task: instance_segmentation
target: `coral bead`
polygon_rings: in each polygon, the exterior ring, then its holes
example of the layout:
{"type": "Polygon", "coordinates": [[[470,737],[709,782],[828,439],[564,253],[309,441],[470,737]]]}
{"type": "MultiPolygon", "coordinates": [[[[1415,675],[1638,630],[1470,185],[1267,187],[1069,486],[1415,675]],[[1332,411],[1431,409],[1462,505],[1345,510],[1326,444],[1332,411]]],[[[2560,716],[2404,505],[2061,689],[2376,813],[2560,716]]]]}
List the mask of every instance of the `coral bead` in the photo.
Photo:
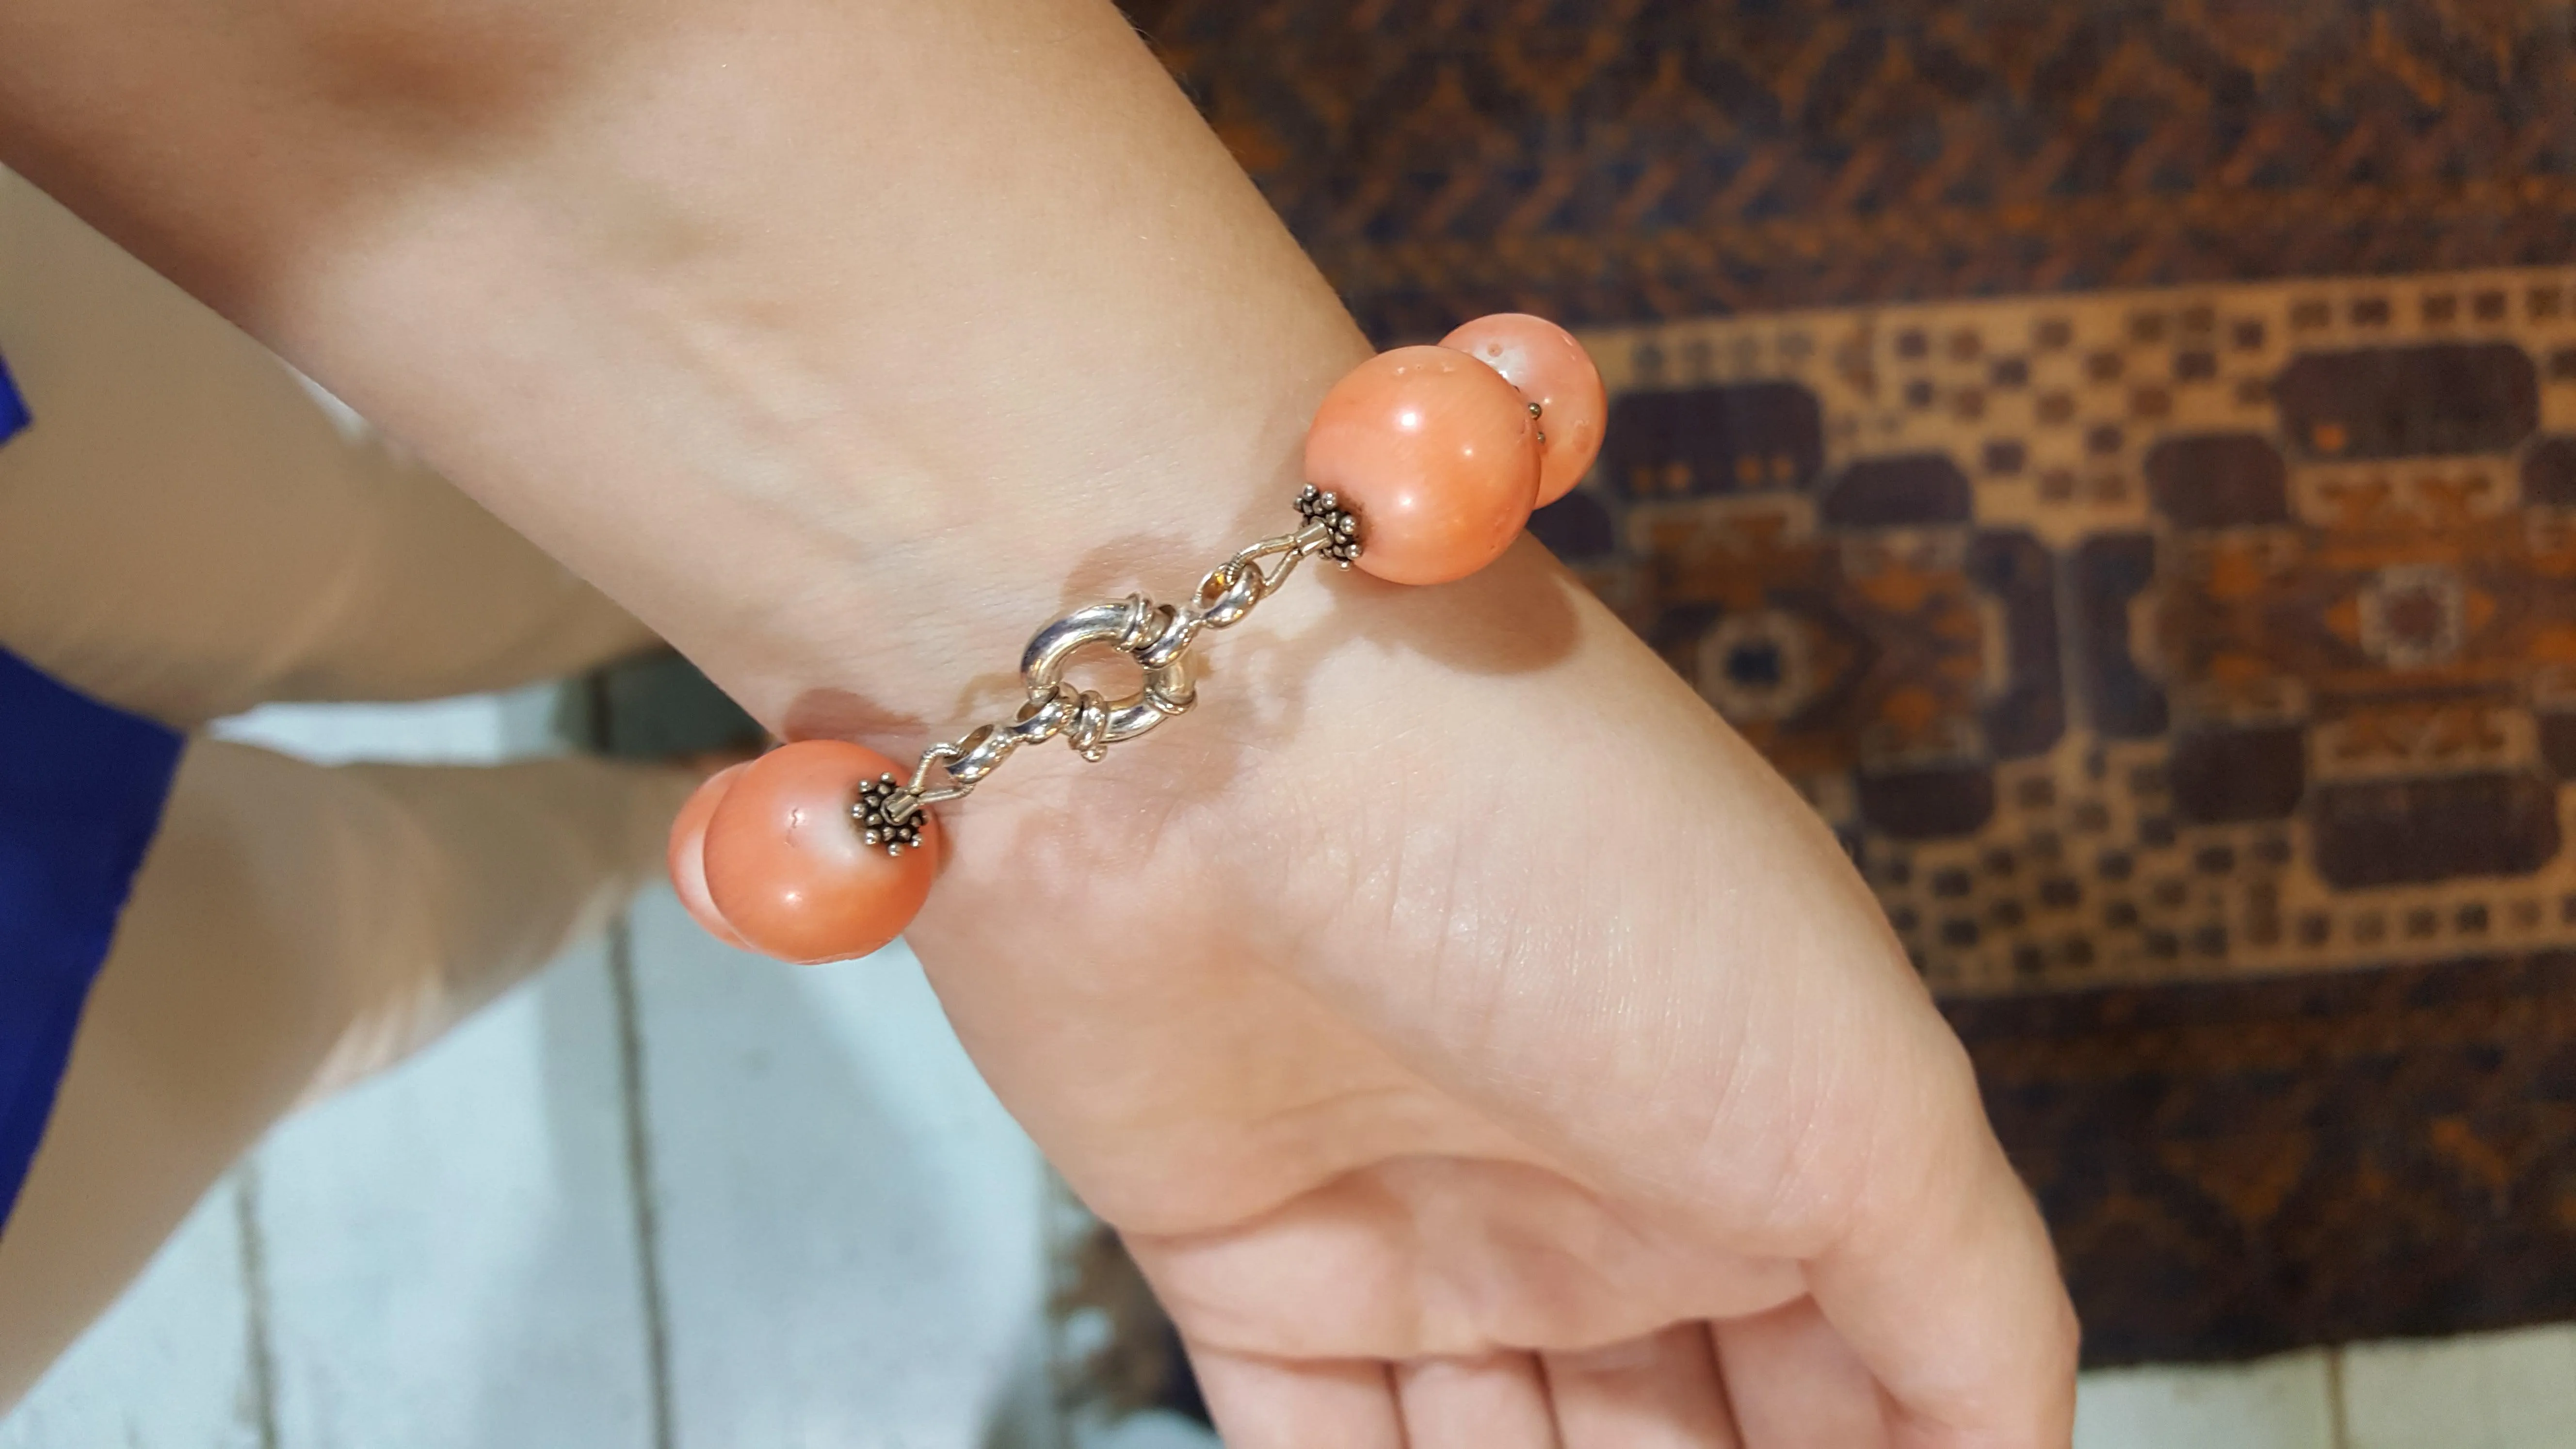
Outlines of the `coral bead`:
{"type": "Polygon", "coordinates": [[[1606,392],[1597,368],[1578,340],[1556,324],[1529,314],[1507,313],[1489,315],[1464,324],[1441,340],[1441,346],[1468,353],[1501,373],[1527,400],[1542,407],[1536,422],[1541,462],[1537,502],[1542,507],[1569,492],[1587,471],[1603,441],[1607,408],[1606,392]]]}
{"type": "Polygon", "coordinates": [[[734,782],[749,766],[748,762],[723,769],[705,780],[684,803],[672,826],[666,859],[674,890],[691,917],[710,934],[740,948],[748,945],[717,910],[707,889],[703,849],[708,822],[734,782]]]}
{"type": "Polygon", "coordinates": [[[747,766],[715,808],[705,830],[704,866],[709,898],[722,917],[751,947],[792,962],[815,963],[865,955],[887,944],[906,927],[926,899],[936,873],[937,823],[925,818],[922,845],[894,853],[866,842],[851,810],[863,785],[897,769],[893,760],[863,746],[834,740],[810,740],[783,746],[747,766]]]}
{"type": "Polygon", "coordinates": [[[1519,533],[1535,503],[1540,469],[1529,405],[1495,369],[1453,349],[1416,345],[1379,354],[1344,377],[1323,399],[1306,440],[1306,480],[1349,501],[1361,519],[1359,568],[1391,582],[1426,585],[1462,578],[1498,558],[1519,533]]]}

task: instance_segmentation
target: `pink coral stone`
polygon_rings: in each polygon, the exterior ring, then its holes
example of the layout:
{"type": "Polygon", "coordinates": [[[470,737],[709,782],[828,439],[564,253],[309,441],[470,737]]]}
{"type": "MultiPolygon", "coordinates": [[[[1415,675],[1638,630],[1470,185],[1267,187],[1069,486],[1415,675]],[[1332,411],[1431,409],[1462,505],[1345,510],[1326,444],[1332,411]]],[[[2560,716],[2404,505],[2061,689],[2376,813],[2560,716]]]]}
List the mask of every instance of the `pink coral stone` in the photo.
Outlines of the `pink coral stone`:
{"type": "Polygon", "coordinates": [[[749,762],[721,770],[701,783],[680,809],[671,830],[666,861],[675,892],[692,918],[711,935],[740,948],[748,945],[716,908],[707,888],[703,852],[707,826],[717,807],[749,762]]]}
{"type": "Polygon", "coordinates": [[[709,898],[721,916],[752,948],[792,962],[813,963],[857,957],[875,951],[899,935],[923,905],[935,877],[938,847],[936,822],[924,815],[921,846],[890,853],[884,844],[868,844],[851,810],[863,786],[898,768],[889,758],[855,743],[811,739],[783,746],[745,767],[719,802],[705,828],[704,869],[709,898]]]}
{"type": "Polygon", "coordinates": [[[1379,354],[1344,377],[1323,399],[1307,437],[1305,478],[1355,510],[1361,523],[1359,568],[1391,582],[1428,585],[1463,578],[1496,559],[1518,535],[1534,505],[1540,473],[1528,404],[1495,369],[1453,349],[1416,345],[1379,354]]]}
{"type": "Polygon", "coordinates": [[[1468,353],[1501,373],[1527,400],[1542,407],[1535,425],[1540,436],[1541,471],[1536,503],[1542,506],[1564,496],[1583,477],[1601,446],[1606,424],[1607,396],[1597,368],[1579,342],[1558,325],[1530,314],[1508,313],[1488,315],[1465,324],[1442,339],[1441,346],[1468,353]]]}

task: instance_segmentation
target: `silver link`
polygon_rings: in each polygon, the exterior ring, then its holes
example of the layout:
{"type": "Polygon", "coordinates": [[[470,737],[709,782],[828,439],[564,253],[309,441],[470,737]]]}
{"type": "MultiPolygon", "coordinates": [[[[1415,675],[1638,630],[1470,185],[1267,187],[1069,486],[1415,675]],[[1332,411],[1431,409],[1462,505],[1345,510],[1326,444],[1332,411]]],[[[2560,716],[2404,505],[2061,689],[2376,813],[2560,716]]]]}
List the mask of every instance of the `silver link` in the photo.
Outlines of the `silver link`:
{"type": "Polygon", "coordinates": [[[962,752],[956,744],[935,743],[924,750],[913,774],[903,788],[887,797],[883,804],[883,813],[889,821],[900,824],[927,806],[965,797],[973,788],[973,782],[959,782],[933,789],[927,782],[932,769],[960,756],[962,752]]]}
{"type": "Polygon", "coordinates": [[[1079,703],[1078,693],[1065,686],[1060,685],[1041,697],[1034,694],[1006,728],[1022,744],[1042,743],[1063,732],[1068,726],[1079,703]]]}
{"type": "Polygon", "coordinates": [[[972,785],[979,782],[1018,748],[1021,740],[1006,730],[989,723],[978,727],[956,742],[961,754],[947,763],[947,772],[952,779],[964,785],[972,785]]]}
{"type": "Polygon", "coordinates": [[[1149,671],[1177,662],[1182,658],[1207,620],[1195,606],[1186,610],[1173,610],[1165,606],[1168,619],[1159,635],[1136,654],[1139,664],[1149,671]]]}
{"type": "Polygon", "coordinates": [[[1241,621],[1269,592],[1271,583],[1254,560],[1238,555],[1210,573],[1201,581],[1192,609],[1204,623],[1213,628],[1227,628],[1241,621]]]}
{"type": "Polygon", "coordinates": [[[1106,745],[1105,737],[1110,727],[1108,707],[1102,696],[1094,691],[1079,691],[1074,713],[1065,733],[1069,745],[1086,759],[1095,762],[1105,756],[1106,745]]]}

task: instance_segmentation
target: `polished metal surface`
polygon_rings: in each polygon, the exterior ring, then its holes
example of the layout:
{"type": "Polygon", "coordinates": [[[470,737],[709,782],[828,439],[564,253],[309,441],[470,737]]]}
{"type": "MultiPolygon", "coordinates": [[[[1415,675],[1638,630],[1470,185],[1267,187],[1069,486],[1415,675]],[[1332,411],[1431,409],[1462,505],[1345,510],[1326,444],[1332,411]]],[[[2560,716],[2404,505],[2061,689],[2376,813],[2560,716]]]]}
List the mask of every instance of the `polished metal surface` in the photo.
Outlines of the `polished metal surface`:
{"type": "Polygon", "coordinates": [[[1295,501],[1301,527],[1243,548],[1203,576],[1187,605],[1157,604],[1141,593],[1075,610],[1040,629],[1024,651],[1020,665],[1027,698],[1011,719],[979,726],[956,739],[925,748],[908,783],[874,785],[853,811],[869,842],[899,849],[918,842],[919,828],[913,817],[931,805],[963,797],[1022,746],[1062,737],[1087,760],[1104,759],[1109,746],[1141,736],[1196,703],[1189,652],[1204,630],[1229,628],[1244,619],[1309,557],[1323,556],[1346,570],[1361,552],[1359,520],[1338,498],[1308,485],[1295,501]],[[1065,670],[1085,649],[1104,649],[1133,658],[1142,674],[1137,688],[1114,700],[1066,681],[1065,670]]]}

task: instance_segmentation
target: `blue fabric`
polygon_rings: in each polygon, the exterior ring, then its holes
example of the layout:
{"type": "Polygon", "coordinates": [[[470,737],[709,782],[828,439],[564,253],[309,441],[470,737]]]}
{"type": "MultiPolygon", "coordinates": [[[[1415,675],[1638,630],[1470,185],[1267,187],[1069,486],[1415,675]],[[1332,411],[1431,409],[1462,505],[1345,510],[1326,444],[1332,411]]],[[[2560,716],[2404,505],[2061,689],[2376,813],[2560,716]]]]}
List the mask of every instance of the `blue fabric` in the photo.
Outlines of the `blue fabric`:
{"type": "MultiPolygon", "coordinates": [[[[5,1225],[50,1116],[76,1028],[145,851],[155,835],[183,744],[182,735],[162,724],[92,700],[0,648],[0,1227],[5,1225]]],[[[0,363],[0,443],[28,424],[27,410],[0,363]]]]}
{"type": "Polygon", "coordinates": [[[158,826],[184,740],[176,730],[78,694],[5,650],[0,650],[0,1224],[5,1224],[47,1123],[84,1004],[108,950],[133,879],[158,826]]]}
{"type": "Polygon", "coordinates": [[[0,360],[0,443],[4,443],[28,425],[31,417],[8,371],[4,360],[0,360]]]}

